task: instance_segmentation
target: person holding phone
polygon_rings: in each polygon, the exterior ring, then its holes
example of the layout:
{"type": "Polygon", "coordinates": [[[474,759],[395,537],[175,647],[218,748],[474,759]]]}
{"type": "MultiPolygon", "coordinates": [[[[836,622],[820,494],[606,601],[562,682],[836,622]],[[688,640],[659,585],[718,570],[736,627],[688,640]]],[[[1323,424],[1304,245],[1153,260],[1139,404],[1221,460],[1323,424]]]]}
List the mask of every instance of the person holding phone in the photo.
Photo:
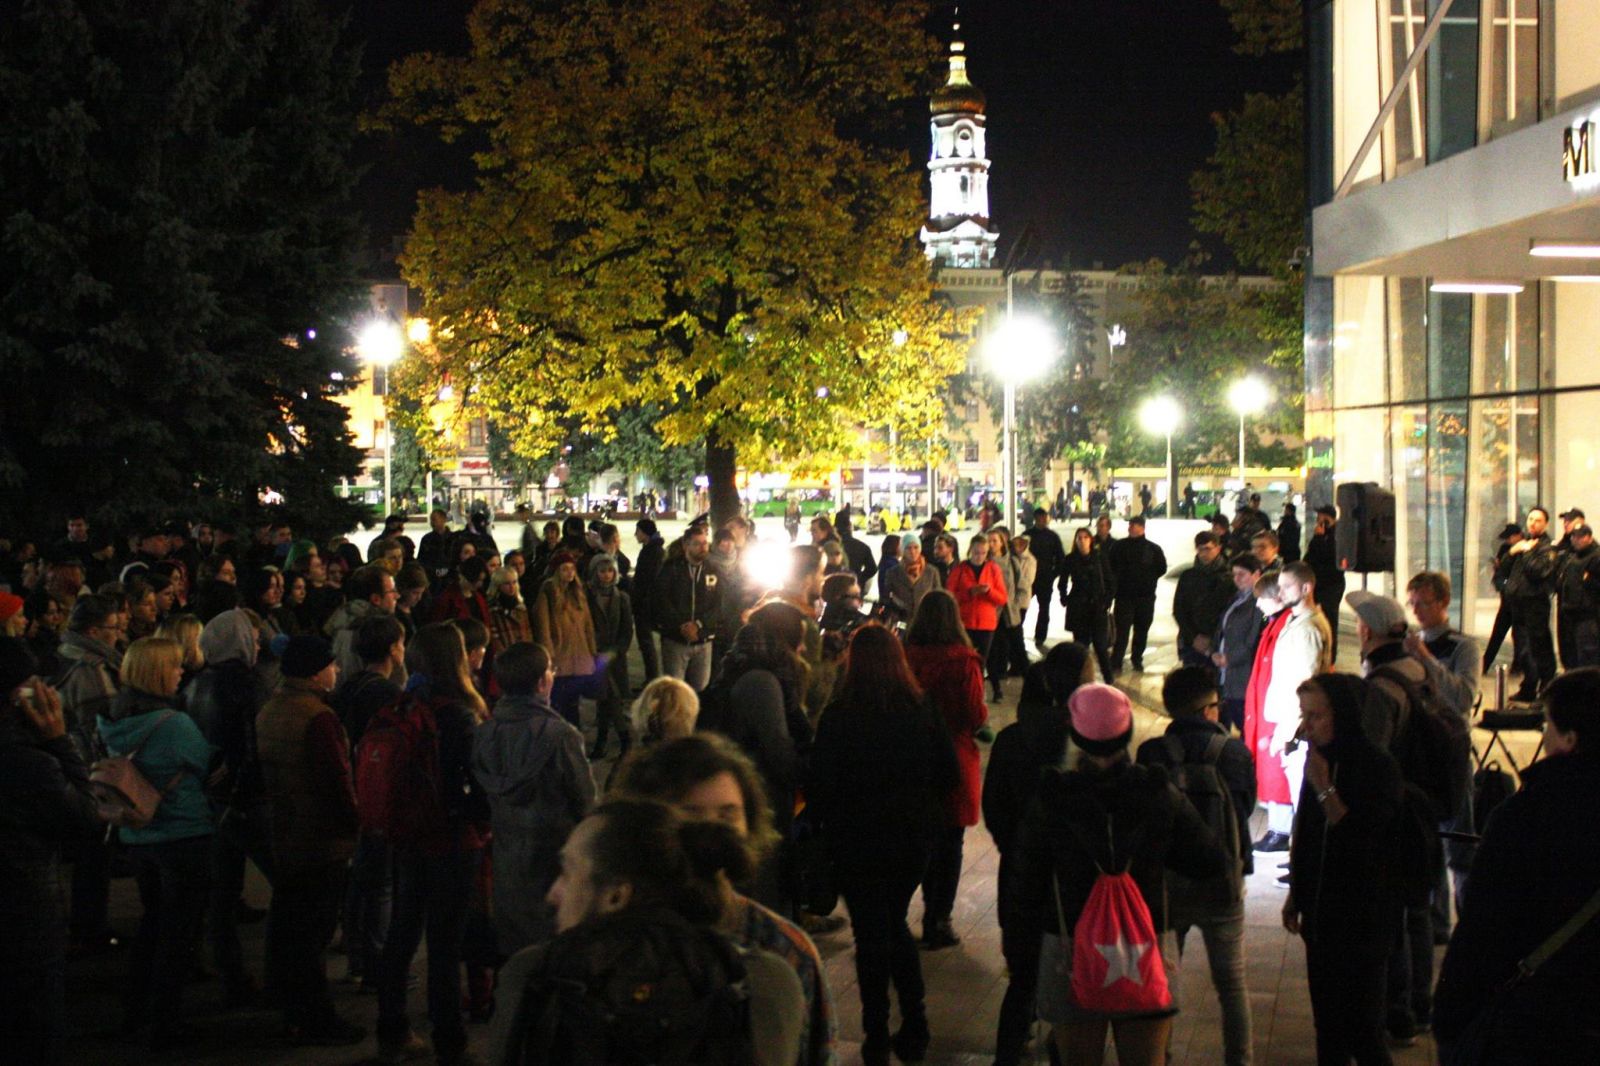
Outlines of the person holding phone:
{"type": "Polygon", "coordinates": [[[0,849],[0,1044],[15,1061],[50,1065],[64,1062],[63,1045],[66,1025],[65,980],[68,927],[59,901],[62,845],[94,837],[102,831],[83,760],[68,737],[60,696],[36,674],[37,663],[23,640],[0,637],[0,849]]]}

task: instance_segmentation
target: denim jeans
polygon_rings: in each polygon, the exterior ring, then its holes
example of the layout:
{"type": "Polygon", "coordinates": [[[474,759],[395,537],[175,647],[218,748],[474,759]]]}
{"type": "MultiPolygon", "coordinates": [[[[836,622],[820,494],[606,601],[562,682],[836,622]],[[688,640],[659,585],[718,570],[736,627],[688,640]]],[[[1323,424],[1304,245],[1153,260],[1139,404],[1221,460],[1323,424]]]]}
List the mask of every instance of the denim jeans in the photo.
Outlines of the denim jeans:
{"type": "Polygon", "coordinates": [[[709,682],[712,653],[712,641],[692,645],[663,636],[661,647],[662,670],[665,675],[684,680],[697,692],[703,691],[709,682]]]}
{"type": "Polygon", "coordinates": [[[270,965],[269,986],[275,990],[289,1024],[312,1027],[330,1022],[336,1015],[327,985],[325,954],[335,932],[344,899],[348,865],[341,862],[311,867],[281,868],[274,884],[267,931],[270,965]]]}
{"type": "Polygon", "coordinates": [[[1196,919],[1191,925],[1179,924],[1175,929],[1181,955],[1189,928],[1198,928],[1205,946],[1212,982],[1220,1004],[1223,1025],[1224,1061],[1229,1066],[1247,1066],[1252,1060],[1252,1020],[1245,975],[1244,946],[1245,913],[1242,899],[1224,915],[1196,919]]]}
{"type": "Polygon", "coordinates": [[[211,875],[212,840],[210,835],[152,844],[129,845],[125,848],[135,876],[143,911],[131,954],[125,1004],[128,1021],[149,1024],[154,1032],[170,1031],[180,1021],[182,988],[194,970],[194,957],[201,934],[211,875]]]}
{"type": "Polygon", "coordinates": [[[458,1055],[465,1046],[466,1033],[462,1015],[461,975],[463,942],[468,908],[482,850],[472,848],[434,857],[396,851],[397,892],[382,961],[379,992],[378,1038],[385,1043],[403,1042],[411,1030],[406,1003],[408,970],[425,933],[427,940],[427,1007],[435,1051],[443,1058],[458,1055]]]}
{"type": "Polygon", "coordinates": [[[918,877],[900,870],[881,877],[845,876],[839,884],[850,918],[855,947],[855,961],[864,1033],[868,1038],[889,1036],[889,989],[891,981],[898,997],[902,1022],[922,1023],[925,1019],[925,990],[918,949],[905,920],[918,877]]]}
{"type": "Polygon", "coordinates": [[[1434,946],[1431,907],[1406,907],[1387,965],[1387,1022],[1390,1030],[1398,1034],[1407,1034],[1423,1026],[1431,1025],[1434,946]]]}
{"type": "Polygon", "coordinates": [[[343,921],[350,974],[361,977],[371,988],[378,984],[382,955],[391,918],[394,878],[393,854],[390,846],[380,838],[364,833],[359,838],[346,890],[343,921]]]}

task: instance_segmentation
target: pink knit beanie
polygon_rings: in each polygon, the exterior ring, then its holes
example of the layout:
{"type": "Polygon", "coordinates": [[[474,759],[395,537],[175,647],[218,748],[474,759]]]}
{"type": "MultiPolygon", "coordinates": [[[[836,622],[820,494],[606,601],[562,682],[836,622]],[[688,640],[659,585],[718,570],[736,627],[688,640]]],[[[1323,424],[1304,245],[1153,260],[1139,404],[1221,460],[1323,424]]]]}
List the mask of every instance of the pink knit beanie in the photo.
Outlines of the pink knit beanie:
{"type": "Polygon", "coordinates": [[[1097,683],[1079,686],[1068,699],[1072,738],[1085,750],[1093,754],[1110,754],[1126,746],[1131,737],[1133,723],[1130,702],[1122,691],[1110,685],[1097,683]]]}

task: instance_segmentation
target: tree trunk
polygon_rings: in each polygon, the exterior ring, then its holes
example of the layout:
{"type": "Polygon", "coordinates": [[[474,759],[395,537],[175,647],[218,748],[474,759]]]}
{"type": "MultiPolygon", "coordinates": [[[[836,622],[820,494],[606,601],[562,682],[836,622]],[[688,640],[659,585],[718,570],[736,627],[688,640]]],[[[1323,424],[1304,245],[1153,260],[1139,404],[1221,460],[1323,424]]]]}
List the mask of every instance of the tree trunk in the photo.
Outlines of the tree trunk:
{"type": "Polygon", "coordinates": [[[736,481],[736,454],[734,446],[722,442],[720,437],[714,429],[707,437],[705,466],[709,485],[711,524],[713,531],[742,512],[736,481]]]}

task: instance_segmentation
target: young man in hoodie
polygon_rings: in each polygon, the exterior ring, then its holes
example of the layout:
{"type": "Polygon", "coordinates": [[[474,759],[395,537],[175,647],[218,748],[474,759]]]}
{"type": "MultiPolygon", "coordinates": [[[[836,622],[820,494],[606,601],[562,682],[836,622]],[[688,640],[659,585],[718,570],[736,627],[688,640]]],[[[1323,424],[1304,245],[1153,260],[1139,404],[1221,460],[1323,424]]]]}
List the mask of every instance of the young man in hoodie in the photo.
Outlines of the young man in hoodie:
{"type": "Polygon", "coordinates": [[[549,651],[543,645],[519,642],[496,658],[495,669],[501,696],[490,719],[476,727],[471,762],[474,777],[489,797],[493,833],[494,919],[499,951],[507,956],[555,935],[554,918],[543,900],[560,871],[560,851],[569,834],[595,804],[596,790],[581,733],[553,710],[549,699],[556,679],[549,651]]]}
{"type": "Polygon", "coordinates": [[[587,755],[591,761],[605,757],[609,729],[614,728],[618,736],[622,755],[626,755],[632,743],[629,715],[629,698],[631,691],[627,660],[634,634],[634,620],[629,594],[619,587],[619,571],[616,561],[609,553],[599,553],[589,561],[587,594],[598,656],[606,661],[604,683],[597,702],[596,733],[594,745],[587,755]]]}

